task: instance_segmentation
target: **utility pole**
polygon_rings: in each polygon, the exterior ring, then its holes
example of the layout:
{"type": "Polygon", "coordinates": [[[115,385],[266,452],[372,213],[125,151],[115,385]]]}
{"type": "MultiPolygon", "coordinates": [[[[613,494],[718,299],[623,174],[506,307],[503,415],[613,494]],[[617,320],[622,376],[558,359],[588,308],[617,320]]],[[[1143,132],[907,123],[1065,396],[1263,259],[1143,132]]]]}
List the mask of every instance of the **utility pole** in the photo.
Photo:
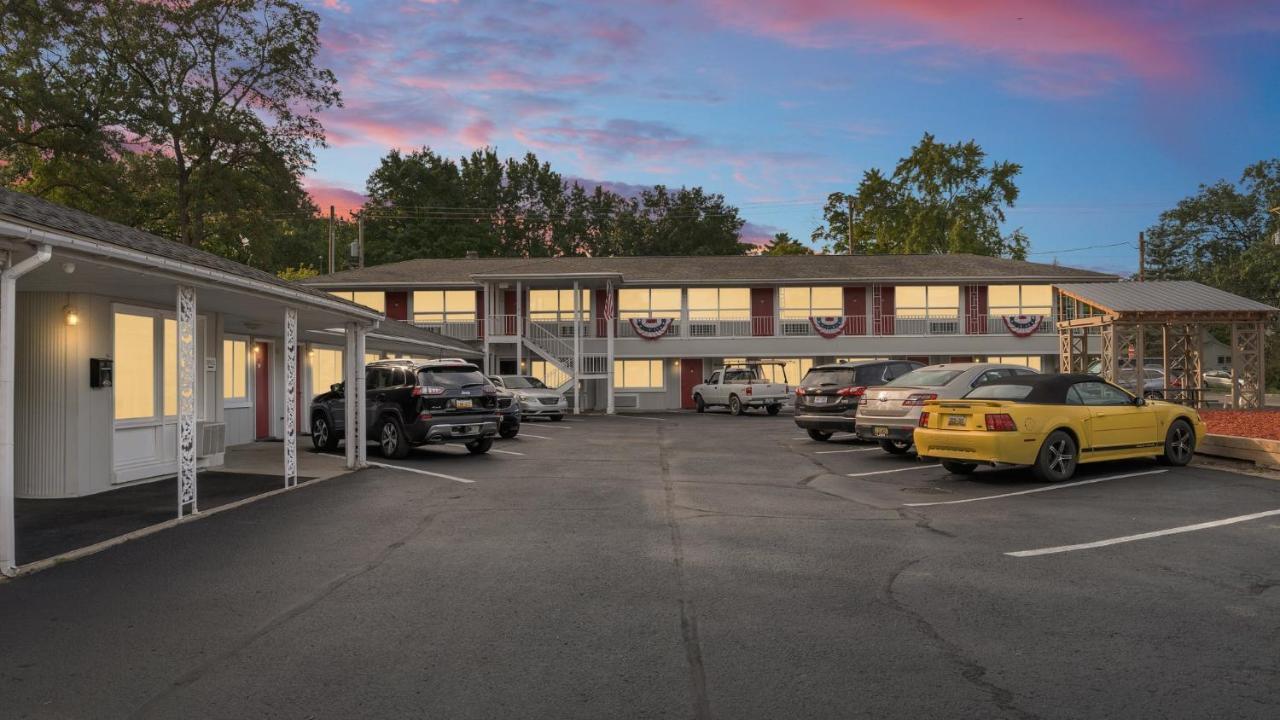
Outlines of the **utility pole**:
{"type": "Polygon", "coordinates": [[[358,257],[358,267],[363,269],[364,263],[364,236],[363,213],[361,212],[357,214],[357,235],[358,257]]]}
{"type": "Polygon", "coordinates": [[[847,255],[852,255],[853,235],[853,229],[852,225],[853,221],[853,210],[852,199],[848,196],[846,196],[847,214],[847,255]]]}
{"type": "Polygon", "coordinates": [[[336,241],[335,226],[335,206],[330,205],[328,236],[328,272],[331,274],[335,272],[335,245],[336,241]]]}
{"type": "Polygon", "coordinates": [[[1139,254],[1138,282],[1145,281],[1145,252],[1146,248],[1145,243],[1145,237],[1144,232],[1140,231],[1138,240],[1139,254]]]}

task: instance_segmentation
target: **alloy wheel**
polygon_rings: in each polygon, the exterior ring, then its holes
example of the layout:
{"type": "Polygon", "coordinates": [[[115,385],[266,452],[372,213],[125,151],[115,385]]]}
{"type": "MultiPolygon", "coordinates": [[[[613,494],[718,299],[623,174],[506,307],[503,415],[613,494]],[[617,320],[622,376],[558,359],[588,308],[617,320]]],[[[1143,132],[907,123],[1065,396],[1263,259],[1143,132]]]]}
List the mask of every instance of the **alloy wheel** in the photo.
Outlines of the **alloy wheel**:
{"type": "Polygon", "coordinates": [[[1192,453],[1192,449],[1190,433],[1184,424],[1178,424],[1173,430],[1170,445],[1170,453],[1174,461],[1181,464],[1189,461],[1192,453]]]}
{"type": "Polygon", "coordinates": [[[1048,465],[1050,471],[1059,476],[1067,475],[1072,465],[1074,458],[1074,453],[1069,439],[1063,438],[1050,444],[1048,448],[1050,459],[1048,465]]]}
{"type": "Polygon", "coordinates": [[[327,423],[321,418],[317,418],[313,424],[312,433],[314,438],[315,444],[321,447],[326,446],[328,439],[328,430],[327,423]]]}
{"type": "Polygon", "coordinates": [[[398,431],[394,423],[388,422],[383,425],[380,442],[382,451],[386,456],[394,455],[399,444],[398,431]]]}

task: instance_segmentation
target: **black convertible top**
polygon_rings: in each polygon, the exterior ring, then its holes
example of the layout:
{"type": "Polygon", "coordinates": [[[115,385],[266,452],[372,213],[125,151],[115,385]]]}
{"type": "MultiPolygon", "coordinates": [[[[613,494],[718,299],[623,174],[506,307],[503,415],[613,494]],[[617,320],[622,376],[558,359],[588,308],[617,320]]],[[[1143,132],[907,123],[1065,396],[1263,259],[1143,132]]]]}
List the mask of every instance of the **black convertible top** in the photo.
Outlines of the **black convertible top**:
{"type": "Polygon", "coordinates": [[[1027,395],[1015,402],[1037,404],[1065,404],[1067,393],[1073,385],[1083,382],[1105,382],[1101,377],[1087,374],[1046,374],[1042,375],[1024,375],[1001,378],[981,385],[982,388],[1001,385],[1030,386],[1031,390],[1027,395]]]}

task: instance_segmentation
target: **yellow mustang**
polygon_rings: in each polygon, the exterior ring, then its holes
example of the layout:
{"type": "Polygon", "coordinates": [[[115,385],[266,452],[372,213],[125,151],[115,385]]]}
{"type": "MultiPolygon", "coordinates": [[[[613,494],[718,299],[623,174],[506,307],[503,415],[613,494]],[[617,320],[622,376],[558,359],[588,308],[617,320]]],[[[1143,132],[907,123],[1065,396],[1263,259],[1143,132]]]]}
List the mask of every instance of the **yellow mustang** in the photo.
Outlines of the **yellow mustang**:
{"type": "Polygon", "coordinates": [[[1019,375],[977,387],[960,400],[926,401],[914,438],[919,457],[939,459],[947,470],[956,474],[971,474],[979,464],[1031,466],[1037,478],[1055,483],[1071,478],[1079,463],[1155,456],[1162,464],[1187,465],[1205,433],[1205,425],[1195,410],[1176,404],[1139,398],[1093,375],[1019,375]]]}

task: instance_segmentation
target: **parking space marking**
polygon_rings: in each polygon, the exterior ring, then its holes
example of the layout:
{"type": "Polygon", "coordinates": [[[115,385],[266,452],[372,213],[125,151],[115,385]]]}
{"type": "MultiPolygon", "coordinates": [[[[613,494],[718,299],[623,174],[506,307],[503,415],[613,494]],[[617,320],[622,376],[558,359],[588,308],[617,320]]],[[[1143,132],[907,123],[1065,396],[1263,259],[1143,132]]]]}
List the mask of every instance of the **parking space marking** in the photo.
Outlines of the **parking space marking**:
{"type": "Polygon", "coordinates": [[[1042,487],[1013,492],[956,500],[915,503],[906,503],[903,507],[917,507],[959,504],[1017,496],[1050,491],[1120,479],[1166,473],[1169,471],[1162,469],[1153,470],[1109,476],[1067,483],[1054,484],[1042,487]]]}
{"type": "Polygon", "coordinates": [[[418,474],[446,479],[462,483],[472,484],[476,481],[445,474],[432,472],[393,464],[371,461],[367,461],[368,465],[377,467],[403,471],[418,474]]]}
{"type": "Polygon", "coordinates": [[[1196,524],[1078,544],[1004,553],[1006,555],[1016,557],[1032,557],[1108,546],[1169,535],[1186,533],[1240,523],[1262,518],[1280,515],[1280,509],[1265,511],[1196,524]]]}
{"type": "Polygon", "coordinates": [[[548,429],[567,430],[574,429],[574,428],[563,426],[562,424],[554,422],[549,422],[551,423],[541,424],[540,426],[548,429]]]}
{"type": "Polygon", "coordinates": [[[882,448],[876,447],[871,447],[869,448],[856,448],[836,450],[817,451],[815,454],[828,454],[841,453],[864,452],[879,450],[882,448]]]}
{"type": "Polygon", "coordinates": [[[630,415],[618,413],[613,417],[637,420],[644,420],[664,422],[664,418],[649,417],[645,416],[630,415]]]}
{"type": "Polygon", "coordinates": [[[523,432],[522,432],[517,436],[521,438],[528,437],[538,439],[547,440],[552,439],[545,436],[541,436],[523,432]]]}
{"type": "Polygon", "coordinates": [[[928,464],[926,465],[917,465],[910,467],[898,468],[886,470],[847,474],[848,477],[860,477],[883,474],[893,473],[914,470],[940,467],[940,464],[928,464]]]}
{"type": "Polygon", "coordinates": [[[494,448],[490,448],[490,452],[518,456],[524,456],[524,453],[494,448]]]}

